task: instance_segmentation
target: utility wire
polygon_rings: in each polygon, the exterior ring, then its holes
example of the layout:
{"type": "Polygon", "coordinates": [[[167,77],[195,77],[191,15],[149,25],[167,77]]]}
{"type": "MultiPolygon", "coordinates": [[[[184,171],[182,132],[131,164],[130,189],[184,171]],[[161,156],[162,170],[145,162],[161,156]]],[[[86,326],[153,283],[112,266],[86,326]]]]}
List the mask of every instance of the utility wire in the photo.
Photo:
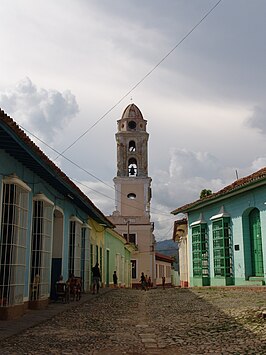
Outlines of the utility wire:
{"type": "Polygon", "coordinates": [[[221,2],[223,0],[219,0],[189,31],[188,32],[157,64],[149,71],[128,91],[108,110],[91,126],[78,137],[68,146],[60,153],[58,155],[54,160],[55,161],[73,146],[90,131],[101,121],[115,108],[130,94],[148,77],[171,55],[176,49],[178,47],[187,39],[204,20],[208,17],[221,2]]]}
{"type": "MultiPolygon", "coordinates": [[[[115,188],[105,182],[76,163],[70,159],[65,156],[61,154],[62,157],[75,166],[95,179],[102,183],[109,188],[110,188],[115,191],[115,188]]],[[[23,126],[19,125],[20,128],[38,140],[43,144],[53,151],[57,153],[59,153],[56,149],[52,147],[34,134],[25,128],[23,126]]],[[[114,201],[115,201],[115,199],[98,191],[93,189],[86,185],[75,179],[72,180],[74,180],[85,187],[93,191],[98,194],[103,196],[114,201]]],[[[166,213],[160,210],[155,209],[151,209],[151,213],[160,215],[169,216],[169,213],[166,213]],[[159,211],[159,213],[157,212],[152,212],[155,211],[159,211]]],[[[140,208],[123,203],[124,206],[129,206],[135,208],[135,209],[143,211],[143,208],[140,208]]],[[[126,195],[124,194],[120,193],[124,196],[126,195]]]]}
{"type": "MultiPolygon", "coordinates": [[[[79,141],[83,137],[92,129],[104,118],[116,107],[131,93],[148,77],[158,68],[161,63],[165,61],[176,48],[185,41],[194,30],[203,22],[220,3],[223,0],[219,0],[192,28],[165,56],[148,72],[142,78],[142,79],[137,82],[130,90],[119,99],[115,105],[114,105],[104,114],[90,127],[73,142],[67,147],[61,153],[52,147],[32,133],[23,127],[19,126],[52,150],[58,154],[54,161],[58,159],[61,156],[69,162],[89,175],[102,183],[106,186],[115,190],[114,188],[99,178],[80,166],[68,158],[63,154],[79,141]]],[[[112,198],[90,188],[92,190],[113,200],[112,198]]],[[[162,215],[169,215],[164,213],[160,213],[162,215]]],[[[159,214],[159,213],[151,212],[154,214],[159,214]]]]}

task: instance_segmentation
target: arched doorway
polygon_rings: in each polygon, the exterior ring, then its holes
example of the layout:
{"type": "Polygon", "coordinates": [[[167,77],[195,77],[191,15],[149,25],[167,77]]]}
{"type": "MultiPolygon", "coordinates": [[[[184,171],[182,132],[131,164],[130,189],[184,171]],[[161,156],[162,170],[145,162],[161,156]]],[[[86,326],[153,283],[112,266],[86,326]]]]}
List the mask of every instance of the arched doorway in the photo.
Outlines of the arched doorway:
{"type": "Polygon", "coordinates": [[[249,220],[250,238],[251,256],[252,272],[252,276],[259,277],[263,276],[264,272],[263,263],[262,240],[261,229],[260,214],[258,209],[254,207],[249,214],[249,220]]]}
{"type": "Polygon", "coordinates": [[[63,223],[64,219],[63,214],[60,210],[56,208],[54,211],[53,234],[52,257],[51,281],[51,290],[50,295],[51,299],[55,299],[55,285],[56,281],[58,281],[61,274],[63,274],[62,266],[63,244],[63,223]]]}

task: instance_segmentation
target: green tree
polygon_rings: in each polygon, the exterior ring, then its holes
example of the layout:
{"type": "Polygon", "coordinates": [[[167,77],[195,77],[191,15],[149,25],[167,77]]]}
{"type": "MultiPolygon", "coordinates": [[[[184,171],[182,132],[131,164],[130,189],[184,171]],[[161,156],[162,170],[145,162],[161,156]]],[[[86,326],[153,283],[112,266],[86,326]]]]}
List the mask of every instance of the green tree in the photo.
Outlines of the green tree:
{"type": "Polygon", "coordinates": [[[200,194],[200,199],[204,198],[212,194],[212,191],[209,189],[203,189],[200,194]]]}

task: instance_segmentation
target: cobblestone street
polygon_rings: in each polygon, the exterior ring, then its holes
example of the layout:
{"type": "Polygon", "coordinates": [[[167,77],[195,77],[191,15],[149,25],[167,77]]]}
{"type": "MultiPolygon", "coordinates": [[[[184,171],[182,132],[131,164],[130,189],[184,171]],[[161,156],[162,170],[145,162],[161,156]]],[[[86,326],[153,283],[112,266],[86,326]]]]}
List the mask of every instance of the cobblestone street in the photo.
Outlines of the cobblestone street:
{"type": "Polygon", "coordinates": [[[39,325],[25,331],[20,334],[1,341],[0,348],[1,355],[14,354],[190,354],[266,354],[266,320],[261,317],[261,312],[266,309],[266,289],[205,288],[193,289],[177,289],[171,288],[164,290],[159,288],[147,291],[120,289],[116,289],[91,297],[90,300],[56,316],[39,325]]]}

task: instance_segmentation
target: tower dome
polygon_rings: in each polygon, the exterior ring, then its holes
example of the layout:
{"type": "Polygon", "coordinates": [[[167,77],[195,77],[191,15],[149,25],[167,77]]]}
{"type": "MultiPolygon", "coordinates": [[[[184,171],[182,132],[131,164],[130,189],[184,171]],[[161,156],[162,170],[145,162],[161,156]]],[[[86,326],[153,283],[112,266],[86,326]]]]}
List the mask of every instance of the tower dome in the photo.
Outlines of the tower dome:
{"type": "Polygon", "coordinates": [[[122,118],[120,119],[142,119],[143,121],[143,117],[141,112],[138,107],[135,104],[131,103],[133,104],[129,104],[125,109],[122,115],[122,118]]]}

